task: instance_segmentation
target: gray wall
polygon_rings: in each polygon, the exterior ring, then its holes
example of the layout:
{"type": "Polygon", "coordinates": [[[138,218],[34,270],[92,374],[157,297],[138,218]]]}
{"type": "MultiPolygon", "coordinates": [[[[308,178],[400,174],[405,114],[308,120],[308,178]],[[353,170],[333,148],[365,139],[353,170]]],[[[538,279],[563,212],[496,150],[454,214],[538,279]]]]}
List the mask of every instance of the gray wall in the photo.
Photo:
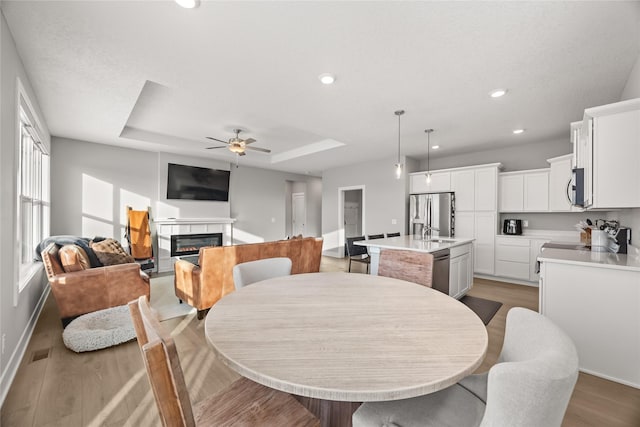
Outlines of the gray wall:
{"type": "Polygon", "coordinates": [[[190,157],[163,153],[154,153],[54,137],[52,159],[52,234],[70,234],[91,237],[96,235],[113,236],[124,242],[124,227],[126,223],[125,206],[129,205],[136,209],[151,207],[152,218],[197,218],[230,217],[238,219],[234,226],[234,243],[266,241],[285,238],[286,210],[285,206],[287,181],[306,182],[308,235],[320,236],[321,182],[320,178],[247,167],[231,167],[230,202],[166,200],[166,171],[168,162],[204,167],[229,170],[230,164],[216,160],[190,157]]]}
{"type": "MultiPolygon", "coordinates": [[[[553,141],[546,141],[511,147],[472,152],[443,157],[432,157],[430,160],[430,166],[432,170],[451,168],[501,162],[503,166],[502,171],[512,171],[543,168],[549,167],[546,159],[568,154],[572,152],[572,146],[570,142],[569,122],[567,126],[566,138],[553,141]]],[[[426,170],[426,160],[422,159],[420,162],[420,170],[426,170]]],[[[576,120],[582,119],[578,116],[576,120]]]]}
{"type": "MultiPolygon", "coordinates": [[[[17,287],[18,273],[17,269],[18,261],[16,253],[17,219],[17,173],[14,162],[18,140],[16,133],[17,122],[16,87],[16,78],[20,79],[41,121],[45,119],[39,109],[38,101],[29,81],[3,14],[0,17],[0,193],[0,326],[2,348],[0,355],[0,403],[3,401],[23,355],[48,288],[46,277],[43,270],[35,274],[14,302],[14,293],[17,287]]],[[[49,135],[44,122],[43,137],[45,146],[49,147],[49,135]]]]}
{"type": "Polygon", "coordinates": [[[342,245],[338,240],[338,209],[339,187],[365,186],[364,195],[364,234],[374,234],[399,231],[404,233],[406,229],[407,178],[406,171],[400,180],[395,179],[393,166],[397,162],[393,157],[381,160],[375,161],[326,170],[323,174],[322,207],[322,231],[325,242],[324,250],[330,250],[338,248],[342,245]],[[392,220],[396,220],[396,224],[392,225],[392,220]]]}
{"type": "Polygon", "coordinates": [[[291,215],[286,215],[291,205],[289,187],[292,193],[303,188],[296,182],[306,182],[305,190],[306,214],[307,218],[305,236],[320,236],[321,228],[322,182],[320,178],[256,168],[241,167],[232,169],[231,176],[231,217],[238,219],[234,226],[234,243],[267,241],[282,239],[287,236],[287,224],[291,215]],[[289,185],[287,181],[295,181],[289,185]]]}

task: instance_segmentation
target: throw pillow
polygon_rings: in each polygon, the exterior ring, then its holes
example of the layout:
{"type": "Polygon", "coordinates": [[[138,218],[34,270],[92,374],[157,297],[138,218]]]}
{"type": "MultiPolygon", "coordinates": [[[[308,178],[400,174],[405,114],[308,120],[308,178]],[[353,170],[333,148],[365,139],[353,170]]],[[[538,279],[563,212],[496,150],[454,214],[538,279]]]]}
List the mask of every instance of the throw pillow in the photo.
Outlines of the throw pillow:
{"type": "Polygon", "coordinates": [[[72,244],[68,244],[61,247],[58,252],[59,259],[65,272],[75,272],[91,268],[91,266],[88,255],[83,249],[76,245],[72,244]]]}
{"type": "Polygon", "coordinates": [[[134,258],[131,255],[127,254],[118,241],[108,238],[99,242],[93,241],[89,244],[102,264],[106,266],[109,265],[114,265],[118,264],[131,263],[135,262],[134,258]]]}

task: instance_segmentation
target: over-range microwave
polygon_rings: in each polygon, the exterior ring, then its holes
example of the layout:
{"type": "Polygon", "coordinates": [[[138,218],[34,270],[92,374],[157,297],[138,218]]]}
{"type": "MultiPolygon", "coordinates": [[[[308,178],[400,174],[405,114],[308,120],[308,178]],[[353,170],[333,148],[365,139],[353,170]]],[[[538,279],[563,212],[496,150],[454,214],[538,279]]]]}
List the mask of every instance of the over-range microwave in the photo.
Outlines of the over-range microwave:
{"type": "Polygon", "coordinates": [[[573,168],[572,173],[573,173],[572,180],[568,182],[567,189],[567,196],[569,200],[572,205],[581,207],[585,208],[585,185],[584,168],[573,168]]]}

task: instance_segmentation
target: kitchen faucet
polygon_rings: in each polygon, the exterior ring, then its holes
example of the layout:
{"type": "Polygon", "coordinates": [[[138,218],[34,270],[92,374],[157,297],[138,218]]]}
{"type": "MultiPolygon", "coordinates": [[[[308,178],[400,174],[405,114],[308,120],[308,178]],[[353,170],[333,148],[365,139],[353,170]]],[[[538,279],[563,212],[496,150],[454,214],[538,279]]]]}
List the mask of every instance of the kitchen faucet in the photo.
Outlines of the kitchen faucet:
{"type": "Polygon", "coordinates": [[[422,239],[425,240],[427,236],[428,237],[430,238],[432,234],[432,231],[436,231],[439,232],[440,230],[439,228],[433,227],[423,227],[422,234],[422,239]]]}

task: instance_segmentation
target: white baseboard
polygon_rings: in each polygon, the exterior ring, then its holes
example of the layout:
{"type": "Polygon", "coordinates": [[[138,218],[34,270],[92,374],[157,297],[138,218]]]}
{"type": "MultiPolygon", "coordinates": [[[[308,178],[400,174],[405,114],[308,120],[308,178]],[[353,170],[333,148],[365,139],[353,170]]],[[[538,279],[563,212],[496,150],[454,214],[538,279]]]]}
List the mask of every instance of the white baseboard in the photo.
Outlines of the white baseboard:
{"type": "Polygon", "coordinates": [[[50,290],[50,285],[47,283],[44,290],[34,309],[13,353],[12,353],[6,368],[1,377],[0,378],[0,406],[3,405],[5,399],[26,351],[29,342],[33,333],[36,324],[50,290]]]}
{"type": "Polygon", "coordinates": [[[497,281],[508,283],[528,286],[533,287],[537,287],[539,286],[537,282],[524,281],[522,280],[497,276],[488,275],[482,274],[474,274],[474,278],[475,277],[482,279],[497,281]]]}

